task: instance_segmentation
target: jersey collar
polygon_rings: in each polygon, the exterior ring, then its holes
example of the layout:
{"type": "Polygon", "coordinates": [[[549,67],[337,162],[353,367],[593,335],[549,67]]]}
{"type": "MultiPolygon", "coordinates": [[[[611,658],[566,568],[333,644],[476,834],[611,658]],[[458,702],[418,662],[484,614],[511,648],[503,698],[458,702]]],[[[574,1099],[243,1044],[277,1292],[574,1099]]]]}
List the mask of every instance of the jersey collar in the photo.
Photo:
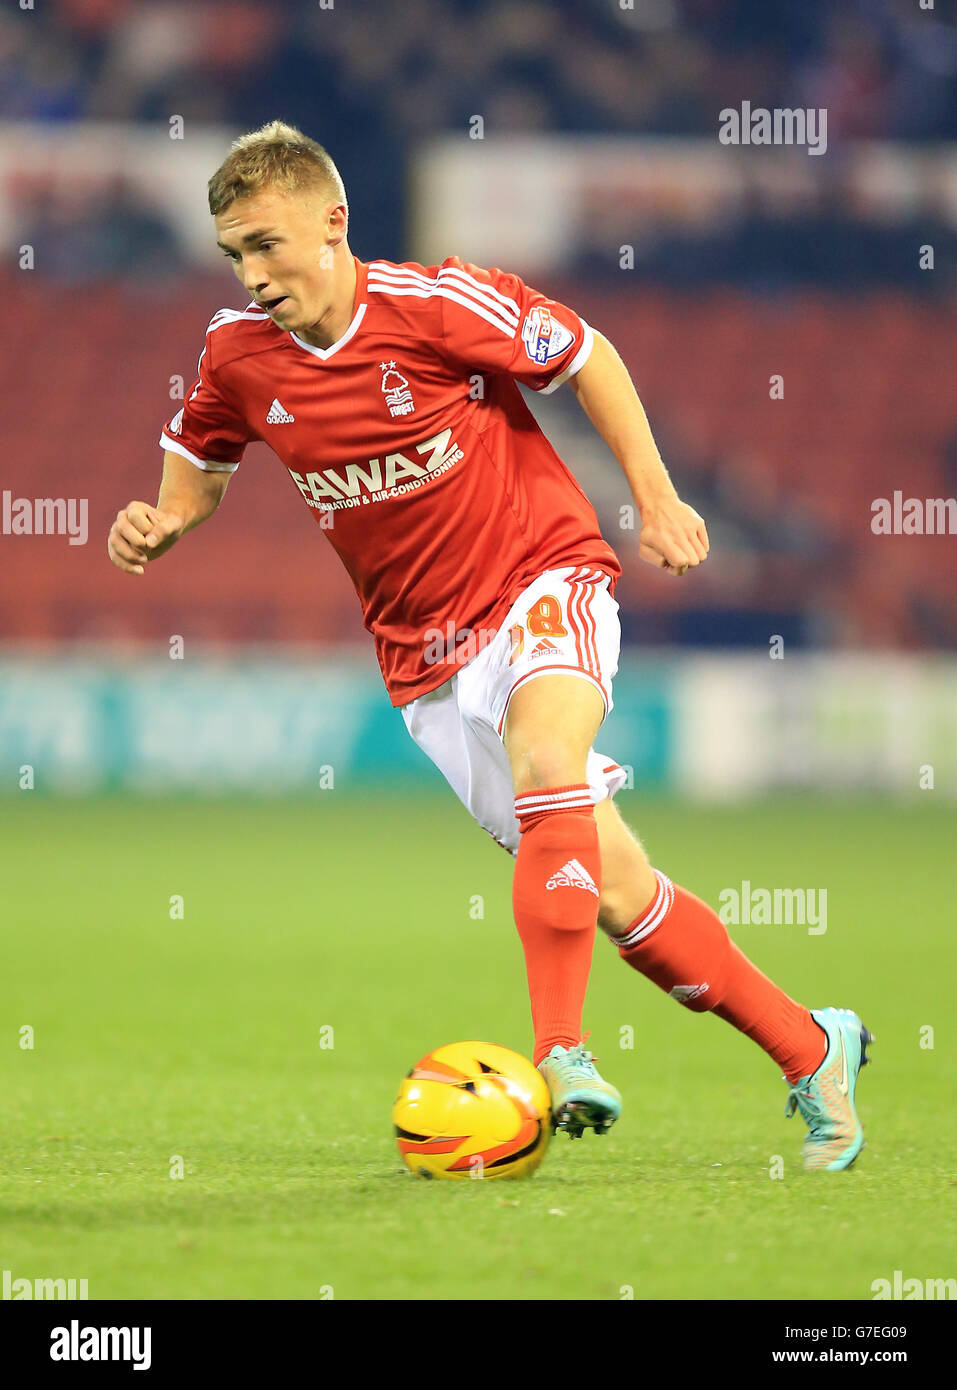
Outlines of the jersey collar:
{"type": "Polygon", "coordinates": [[[367,308],[366,293],[366,284],[367,272],[366,265],[353,255],[356,271],[356,285],[354,299],[354,310],[352,320],[342,336],[327,348],[319,348],[309,344],[297,336],[295,332],[289,331],[289,335],[299,347],[322,360],[327,360],[347,344],[358,330],[367,308]]]}

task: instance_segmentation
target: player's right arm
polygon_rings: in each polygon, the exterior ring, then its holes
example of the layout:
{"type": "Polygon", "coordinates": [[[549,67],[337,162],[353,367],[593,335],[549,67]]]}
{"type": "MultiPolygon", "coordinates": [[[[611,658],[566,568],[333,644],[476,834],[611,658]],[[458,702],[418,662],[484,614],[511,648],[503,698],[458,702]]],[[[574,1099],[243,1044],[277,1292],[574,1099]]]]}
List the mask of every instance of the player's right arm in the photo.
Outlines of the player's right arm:
{"type": "Polygon", "coordinates": [[[238,468],[248,441],[253,438],[240,403],[211,361],[218,341],[216,332],[242,316],[234,311],[220,310],[212,319],[206,333],[206,343],[197,363],[197,377],[183,406],[163,427],[159,441],[164,450],[164,471],[156,505],[133,500],[118,514],[109,534],[108,551],[111,561],[126,573],[144,574],[146,562],[164,554],[183,534],[211,516],[221,501],[232,473],[238,468]]]}
{"type": "Polygon", "coordinates": [[[186,532],[211,516],[222,500],[231,474],[226,472],[203,471],[177,453],[167,450],[164,454],[164,470],[156,506],[142,501],[131,501],[117,516],[109,535],[108,552],[112,562],[125,572],[143,574],[146,562],[162,555],[186,532]]]}

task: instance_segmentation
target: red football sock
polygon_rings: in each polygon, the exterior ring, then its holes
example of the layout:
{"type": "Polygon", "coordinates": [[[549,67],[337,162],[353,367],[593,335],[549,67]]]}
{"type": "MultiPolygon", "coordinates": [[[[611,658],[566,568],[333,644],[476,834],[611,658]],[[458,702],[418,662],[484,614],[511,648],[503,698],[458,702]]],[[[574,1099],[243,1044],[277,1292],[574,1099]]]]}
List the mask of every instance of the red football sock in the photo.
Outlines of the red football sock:
{"type": "Polygon", "coordinates": [[[587,783],[526,793],[515,798],[515,808],[521,830],[513,883],[513,911],[524,949],[535,1039],[533,1060],[536,1065],[558,1044],[569,1048],[581,1041],[582,1012],[594,945],[601,887],[601,863],[597,824],[587,783]]]}
{"type": "Polygon", "coordinates": [[[757,1043],[779,1065],[790,1084],[815,1071],[826,1053],[828,1039],[806,1009],[789,997],[743,955],[711,907],[655,869],[658,887],[654,900],[621,936],[613,939],[623,960],[693,1011],[712,1011],[757,1043]]]}

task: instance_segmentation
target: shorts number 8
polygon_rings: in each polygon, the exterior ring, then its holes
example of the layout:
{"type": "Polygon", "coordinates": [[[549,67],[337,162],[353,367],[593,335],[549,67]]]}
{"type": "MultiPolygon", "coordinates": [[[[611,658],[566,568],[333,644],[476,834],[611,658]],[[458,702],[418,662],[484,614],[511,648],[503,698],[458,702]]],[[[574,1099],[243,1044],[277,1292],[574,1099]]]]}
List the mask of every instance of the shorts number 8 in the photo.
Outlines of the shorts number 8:
{"type": "Polygon", "coordinates": [[[544,595],[529,609],[526,620],[529,632],[532,636],[567,636],[567,628],[563,625],[561,605],[553,595],[544,595]]]}

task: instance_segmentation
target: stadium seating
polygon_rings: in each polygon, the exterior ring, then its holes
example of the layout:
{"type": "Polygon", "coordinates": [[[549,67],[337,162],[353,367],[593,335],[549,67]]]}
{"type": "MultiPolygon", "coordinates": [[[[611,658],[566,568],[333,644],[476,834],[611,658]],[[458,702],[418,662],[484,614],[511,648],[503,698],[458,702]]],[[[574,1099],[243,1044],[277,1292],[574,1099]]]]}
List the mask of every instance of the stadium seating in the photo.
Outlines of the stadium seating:
{"type": "MultiPolygon", "coordinates": [[[[956,632],[951,537],[874,536],[871,505],[876,497],[950,495],[956,490],[947,452],[956,434],[950,373],[957,312],[885,295],[856,299],[821,293],[762,300],[721,290],[694,298],[656,290],[621,293],[569,283],[548,285],[616,344],[628,364],[683,494],[699,501],[715,539],[715,556],[693,585],[678,585],[629,560],[609,515],[601,516],[607,533],[627,561],[618,592],[632,640],[672,640],[682,611],[803,613],[801,631],[830,631],[865,645],[919,646],[956,632]],[[769,381],[783,377],[783,399],[771,399],[769,381]]],[[[64,537],[4,538],[0,639],[122,638],[154,643],[186,631],[206,641],[285,641],[319,646],[362,638],[359,609],[347,577],[274,456],[261,444],[250,446],[218,516],[142,580],[123,575],[107,561],[105,540],[116,511],[134,497],[155,501],[162,458],[157,442],[161,426],[177,407],[168,383],[178,373],[189,390],[208,317],[222,302],[221,281],[195,277],[162,296],[113,286],[72,289],[8,274],[1,283],[9,320],[50,326],[20,338],[4,334],[0,359],[9,389],[5,486],[16,495],[86,497],[89,504],[89,540],[71,547],[64,537]],[[76,324],[82,324],[83,353],[76,352],[76,324]]],[[[561,411],[553,435],[562,452],[561,411]]]]}

